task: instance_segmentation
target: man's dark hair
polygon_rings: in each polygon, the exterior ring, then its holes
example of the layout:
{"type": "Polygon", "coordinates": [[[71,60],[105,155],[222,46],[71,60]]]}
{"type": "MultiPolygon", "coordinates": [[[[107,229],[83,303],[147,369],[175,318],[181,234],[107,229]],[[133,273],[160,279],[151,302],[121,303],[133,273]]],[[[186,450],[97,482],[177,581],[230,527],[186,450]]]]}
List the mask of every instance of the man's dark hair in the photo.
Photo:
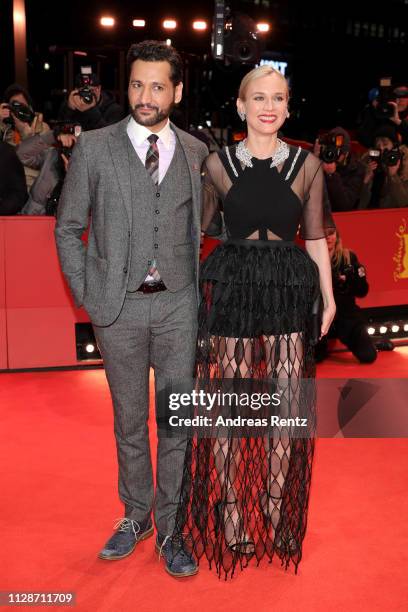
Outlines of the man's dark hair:
{"type": "Polygon", "coordinates": [[[130,74],[132,63],[139,59],[146,62],[163,61],[167,61],[170,65],[171,69],[170,78],[172,82],[175,86],[181,82],[183,77],[183,65],[181,57],[175,48],[166,44],[164,41],[148,40],[135,44],[133,44],[130,48],[127,55],[127,63],[129,74],[130,74]]]}
{"type": "Polygon", "coordinates": [[[22,94],[27,101],[29,106],[33,109],[33,101],[27,89],[20,85],[15,83],[7,87],[3,95],[3,98],[6,103],[9,103],[12,97],[18,94],[22,94]]]}

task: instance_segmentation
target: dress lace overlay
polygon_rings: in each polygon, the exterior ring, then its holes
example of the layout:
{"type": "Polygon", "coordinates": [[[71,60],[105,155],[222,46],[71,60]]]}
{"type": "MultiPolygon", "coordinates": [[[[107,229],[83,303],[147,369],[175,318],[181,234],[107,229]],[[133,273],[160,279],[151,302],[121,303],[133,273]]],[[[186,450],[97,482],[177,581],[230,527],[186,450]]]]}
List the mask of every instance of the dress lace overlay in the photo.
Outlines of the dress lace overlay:
{"type": "MultiPolygon", "coordinates": [[[[303,379],[313,379],[315,372],[310,324],[311,307],[319,291],[319,275],[317,266],[306,252],[293,242],[300,227],[300,237],[307,240],[324,238],[334,226],[323,196],[324,178],[320,161],[312,154],[291,146],[289,156],[280,166],[270,168],[271,160],[253,159],[253,167],[243,166],[235,155],[235,148],[209,155],[203,164],[203,195],[202,228],[210,235],[222,237],[223,241],[202,264],[200,276],[201,297],[195,373],[201,388],[212,389],[213,380],[229,381],[234,385],[243,380],[260,381],[276,380],[284,382],[289,397],[286,403],[288,417],[308,413],[314,426],[314,393],[304,394],[300,384],[303,379]]],[[[243,569],[253,560],[272,559],[276,554],[286,569],[292,561],[296,572],[302,556],[302,543],[305,535],[314,446],[313,432],[309,437],[292,438],[286,428],[275,428],[270,435],[237,437],[230,433],[218,438],[194,437],[188,441],[174,535],[181,536],[199,562],[204,555],[220,576],[232,576],[237,568],[243,569]]]]}

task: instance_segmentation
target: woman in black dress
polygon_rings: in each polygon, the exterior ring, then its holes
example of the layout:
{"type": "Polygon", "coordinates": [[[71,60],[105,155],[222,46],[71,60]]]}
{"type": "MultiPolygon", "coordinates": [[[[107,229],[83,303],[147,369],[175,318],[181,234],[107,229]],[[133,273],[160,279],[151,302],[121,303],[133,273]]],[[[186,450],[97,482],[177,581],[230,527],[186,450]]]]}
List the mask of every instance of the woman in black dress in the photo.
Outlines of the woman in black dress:
{"type": "MultiPolygon", "coordinates": [[[[312,306],[321,289],[324,305],[321,334],[326,334],[335,313],[330,264],[325,236],[332,230],[323,213],[323,173],[318,159],[312,154],[282,142],[276,135],[288,115],[288,87],[285,78],[272,68],[263,66],[248,73],[242,81],[237,102],[238,112],[247,123],[248,137],[242,143],[210,154],[204,163],[203,232],[208,228],[217,214],[218,202],[222,199],[227,240],[213,251],[202,265],[200,281],[201,297],[196,367],[198,386],[211,389],[211,381],[279,381],[289,390],[288,415],[313,414],[314,398],[303,394],[300,385],[301,379],[314,377],[311,317],[312,306]],[[306,251],[293,244],[300,224],[300,235],[306,242],[306,251]]],[[[175,532],[198,559],[205,554],[211,565],[215,565],[218,575],[232,576],[237,566],[244,568],[252,557],[259,562],[266,555],[270,561],[276,552],[287,569],[291,560],[296,570],[301,558],[302,542],[305,534],[314,442],[313,437],[292,438],[288,428],[276,427],[270,435],[237,437],[233,432],[210,438],[195,436],[188,442],[175,532]]]]}

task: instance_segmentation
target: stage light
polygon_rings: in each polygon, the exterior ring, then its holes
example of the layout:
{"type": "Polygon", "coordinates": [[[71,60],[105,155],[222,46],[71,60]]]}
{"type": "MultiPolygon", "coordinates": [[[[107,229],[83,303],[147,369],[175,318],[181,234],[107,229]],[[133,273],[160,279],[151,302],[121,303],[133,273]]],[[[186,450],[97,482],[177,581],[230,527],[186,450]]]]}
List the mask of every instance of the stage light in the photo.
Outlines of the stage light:
{"type": "Polygon", "coordinates": [[[262,33],[268,32],[270,30],[270,26],[268,23],[264,22],[259,22],[261,23],[257,23],[257,30],[262,33]]]}
{"type": "Polygon", "coordinates": [[[78,50],[75,50],[74,53],[75,57],[76,56],[86,57],[88,55],[87,52],[78,50]]]}
{"type": "Polygon", "coordinates": [[[145,27],[146,23],[147,22],[143,19],[136,19],[132,21],[134,27],[138,27],[141,28],[145,27]]]}
{"type": "Polygon", "coordinates": [[[392,325],[391,331],[395,333],[399,331],[400,329],[401,328],[397,325],[392,325]]]}
{"type": "Polygon", "coordinates": [[[91,353],[95,352],[95,345],[91,343],[87,343],[85,349],[87,353],[91,353]]]}
{"type": "Polygon", "coordinates": [[[387,331],[387,327],[383,326],[381,326],[379,330],[381,334],[385,334],[387,331]]]}
{"type": "Polygon", "coordinates": [[[193,22],[193,29],[199,31],[203,31],[207,29],[207,24],[205,21],[199,20],[197,20],[193,22]]]}
{"type": "Polygon", "coordinates": [[[166,45],[171,46],[172,42],[173,41],[169,38],[167,38],[165,42],[166,42],[166,45]]]}
{"type": "Polygon", "coordinates": [[[371,335],[375,334],[375,328],[371,327],[370,326],[367,330],[368,334],[371,335]]]}
{"type": "Polygon", "coordinates": [[[100,19],[100,24],[104,27],[113,27],[115,23],[115,22],[114,18],[105,16],[100,19]]]}
{"type": "Polygon", "coordinates": [[[404,324],[404,329],[403,327],[404,331],[408,331],[408,324],[404,324]]]}
{"type": "Polygon", "coordinates": [[[162,24],[164,29],[169,29],[173,30],[176,29],[177,25],[177,23],[175,20],[169,19],[165,19],[162,24]]]}
{"type": "Polygon", "coordinates": [[[44,70],[49,70],[50,68],[50,64],[46,62],[45,64],[44,62],[44,70]]]}

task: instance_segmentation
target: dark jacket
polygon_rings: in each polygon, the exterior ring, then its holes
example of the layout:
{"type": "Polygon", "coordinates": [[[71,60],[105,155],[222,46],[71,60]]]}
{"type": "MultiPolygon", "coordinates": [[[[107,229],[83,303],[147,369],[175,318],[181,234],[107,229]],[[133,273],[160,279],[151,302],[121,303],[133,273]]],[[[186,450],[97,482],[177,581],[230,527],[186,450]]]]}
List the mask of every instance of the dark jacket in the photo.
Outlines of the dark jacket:
{"type": "Polygon", "coordinates": [[[15,148],[5,142],[0,142],[0,215],[14,215],[18,214],[24,205],[28,197],[27,193],[24,168],[16,154],[15,148]]]}
{"type": "Polygon", "coordinates": [[[337,164],[336,172],[331,175],[325,174],[326,185],[331,207],[332,212],[350,211],[356,208],[359,200],[365,174],[365,166],[361,161],[353,157],[350,160],[346,165],[337,164]]]}
{"type": "Polygon", "coordinates": [[[83,131],[87,131],[104,127],[115,123],[121,120],[124,116],[124,112],[120,105],[116,103],[112,94],[107,91],[102,91],[100,99],[96,106],[88,110],[83,112],[69,108],[66,100],[62,105],[58,115],[58,120],[63,121],[70,122],[81,125],[83,131]]]}
{"type": "Polygon", "coordinates": [[[357,140],[364,146],[368,148],[373,147],[376,133],[384,126],[389,126],[395,130],[395,135],[394,139],[397,140],[399,133],[403,144],[408,145],[408,121],[407,112],[400,113],[401,124],[398,127],[394,122],[387,118],[382,118],[377,115],[375,108],[371,105],[367,105],[361,113],[357,121],[358,127],[356,134],[357,140]]]}
{"type": "Polygon", "coordinates": [[[334,297],[337,309],[335,320],[346,318],[360,318],[360,308],[356,303],[355,297],[361,298],[366,296],[369,289],[364,266],[359,262],[355,253],[350,251],[350,263],[348,266],[343,259],[337,268],[332,266],[333,288],[334,297]],[[346,281],[339,280],[339,275],[346,275],[346,281]]]}

